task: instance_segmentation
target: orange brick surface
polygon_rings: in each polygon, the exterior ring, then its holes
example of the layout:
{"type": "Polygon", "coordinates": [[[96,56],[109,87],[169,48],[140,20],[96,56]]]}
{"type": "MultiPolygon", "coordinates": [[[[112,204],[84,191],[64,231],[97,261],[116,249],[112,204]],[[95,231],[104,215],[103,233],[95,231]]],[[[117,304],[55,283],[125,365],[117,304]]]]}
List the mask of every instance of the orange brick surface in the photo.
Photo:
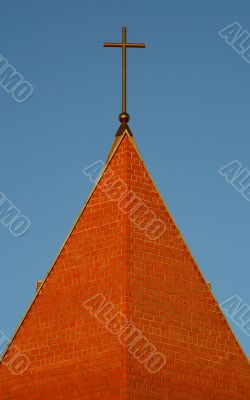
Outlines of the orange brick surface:
{"type": "MultiPolygon", "coordinates": [[[[5,364],[0,364],[0,400],[161,400],[250,400],[250,373],[249,364],[223,316],[216,302],[153,183],[142,161],[130,136],[125,133],[117,138],[106,169],[88,201],[16,334],[4,358],[5,364]],[[83,304],[88,299],[99,294],[103,296],[145,336],[156,349],[166,357],[166,364],[159,372],[151,373],[118,341],[117,336],[108,330],[83,304]],[[162,222],[166,228],[162,236],[154,240],[138,225],[144,218],[140,209],[129,216],[130,207],[119,201],[126,192],[128,197],[134,195],[162,222]],[[15,346],[30,358],[30,367],[21,375],[14,375],[6,364],[15,346]]],[[[105,312],[101,318],[106,319],[105,312]]]]}

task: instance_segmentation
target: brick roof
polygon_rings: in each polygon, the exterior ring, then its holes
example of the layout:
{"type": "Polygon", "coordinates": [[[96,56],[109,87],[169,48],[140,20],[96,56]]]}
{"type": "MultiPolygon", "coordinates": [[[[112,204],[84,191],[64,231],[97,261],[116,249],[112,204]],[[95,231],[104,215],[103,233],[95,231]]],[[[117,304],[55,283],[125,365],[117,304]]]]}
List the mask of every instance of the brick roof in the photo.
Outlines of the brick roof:
{"type": "Polygon", "coordinates": [[[11,341],[0,365],[0,400],[80,400],[84,399],[145,400],[149,399],[194,400],[250,399],[250,373],[248,360],[227,323],[209,287],[153,182],[144,164],[127,126],[121,126],[100,177],[80,213],[26,314],[11,341]],[[30,362],[27,369],[18,375],[14,357],[22,353],[30,362]]]}

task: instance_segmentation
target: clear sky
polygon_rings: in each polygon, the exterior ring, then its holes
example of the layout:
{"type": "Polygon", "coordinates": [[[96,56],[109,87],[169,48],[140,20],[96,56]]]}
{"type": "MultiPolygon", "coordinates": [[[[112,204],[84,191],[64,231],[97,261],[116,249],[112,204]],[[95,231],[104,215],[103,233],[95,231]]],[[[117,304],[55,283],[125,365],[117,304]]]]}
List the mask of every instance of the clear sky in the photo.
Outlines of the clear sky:
{"type": "MultiPolygon", "coordinates": [[[[127,25],[128,40],[148,44],[145,50],[128,50],[128,110],[131,115],[130,125],[143,158],[185,239],[207,280],[212,281],[212,290],[220,303],[234,295],[239,296],[245,304],[250,305],[249,277],[250,263],[249,249],[250,203],[217,171],[230,161],[238,160],[246,170],[250,170],[250,90],[250,65],[217,34],[221,29],[235,21],[241,25],[243,30],[250,31],[250,1],[186,0],[165,1],[129,0],[86,1],[82,0],[14,0],[1,2],[0,53],[34,88],[34,94],[24,103],[17,102],[0,86],[1,119],[0,191],[32,221],[29,231],[21,237],[14,237],[9,230],[0,224],[0,263],[1,269],[0,292],[0,330],[10,336],[25,312],[35,292],[36,281],[44,277],[74,221],[91,188],[91,184],[82,173],[83,168],[99,159],[105,159],[119,124],[117,117],[120,111],[121,96],[120,83],[121,50],[102,48],[103,41],[120,41],[121,25],[127,25]]],[[[231,325],[246,352],[250,357],[250,338],[232,320],[231,325]]]]}

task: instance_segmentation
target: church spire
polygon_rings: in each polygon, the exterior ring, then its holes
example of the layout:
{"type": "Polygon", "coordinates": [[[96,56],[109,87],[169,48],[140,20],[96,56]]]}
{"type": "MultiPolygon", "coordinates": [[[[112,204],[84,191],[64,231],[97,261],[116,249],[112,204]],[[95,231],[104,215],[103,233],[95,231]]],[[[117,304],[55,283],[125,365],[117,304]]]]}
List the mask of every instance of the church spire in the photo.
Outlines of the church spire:
{"type": "Polygon", "coordinates": [[[122,49],[122,111],[120,115],[119,114],[119,119],[121,123],[127,123],[129,120],[129,114],[128,114],[126,109],[127,89],[127,78],[126,57],[126,52],[128,47],[131,48],[145,48],[145,44],[143,43],[127,43],[126,38],[126,26],[122,27],[122,42],[120,43],[107,43],[105,42],[103,46],[106,47],[121,47],[122,49]]]}

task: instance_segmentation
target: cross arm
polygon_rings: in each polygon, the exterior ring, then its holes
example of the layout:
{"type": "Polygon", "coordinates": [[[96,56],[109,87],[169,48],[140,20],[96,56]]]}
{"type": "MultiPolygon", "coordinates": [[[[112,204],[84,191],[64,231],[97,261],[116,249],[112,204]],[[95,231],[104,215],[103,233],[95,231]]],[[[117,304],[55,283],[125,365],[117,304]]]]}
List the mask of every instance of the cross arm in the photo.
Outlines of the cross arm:
{"type": "Polygon", "coordinates": [[[145,44],[141,43],[108,43],[106,42],[102,45],[105,47],[123,47],[127,48],[125,47],[136,48],[145,48],[145,44]]]}

